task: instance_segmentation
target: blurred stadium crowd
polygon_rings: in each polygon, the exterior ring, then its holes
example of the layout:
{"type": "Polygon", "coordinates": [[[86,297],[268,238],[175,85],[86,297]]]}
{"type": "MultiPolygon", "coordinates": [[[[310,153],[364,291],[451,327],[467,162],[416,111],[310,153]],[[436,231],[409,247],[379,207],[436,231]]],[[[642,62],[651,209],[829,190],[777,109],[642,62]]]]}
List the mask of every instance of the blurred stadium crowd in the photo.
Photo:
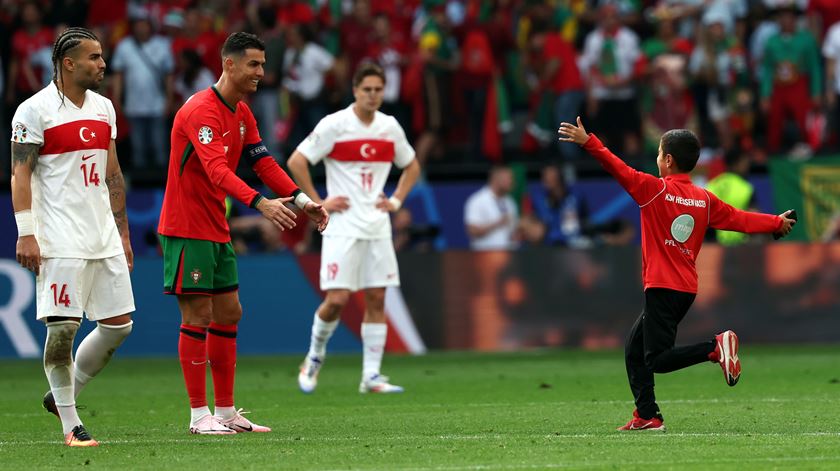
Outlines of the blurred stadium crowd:
{"type": "MultiPolygon", "coordinates": [[[[9,123],[16,106],[52,79],[51,48],[55,35],[68,26],[87,25],[101,38],[108,69],[103,93],[112,98],[118,113],[118,149],[127,176],[135,186],[162,187],[168,155],[170,120],[189,95],[214,83],[221,71],[220,46],[230,31],[256,32],[267,44],[265,77],[251,101],[265,143],[281,162],[325,115],[351,103],[350,75],[361,61],[378,61],[388,76],[383,111],[396,116],[405,128],[429,179],[485,179],[490,163],[516,163],[529,177],[541,177],[547,191],[599,171],[574,145],[557,143],[556,128],[580,113],[588,127],[631,165],[653,171],[660,133],[672,128],[691,128],[698,133],[704,146],[698,171],[713,176],[744,155],[754,170],[762,170],[769,158],[808,159],[821,153],[838,153],[840,138],[840,0],[413,0],[74,0],[38,1],[0,0],[0,47],[3,138],[8,143],[9,123]]],[[[8,146],[0,146],[0,177],[8,182],[8,146]]],[[[620,240],[626,240],[624,227],[609,232],[620,240]]],[[[550,226],[537,236],[552,236],[550,226]]]]}

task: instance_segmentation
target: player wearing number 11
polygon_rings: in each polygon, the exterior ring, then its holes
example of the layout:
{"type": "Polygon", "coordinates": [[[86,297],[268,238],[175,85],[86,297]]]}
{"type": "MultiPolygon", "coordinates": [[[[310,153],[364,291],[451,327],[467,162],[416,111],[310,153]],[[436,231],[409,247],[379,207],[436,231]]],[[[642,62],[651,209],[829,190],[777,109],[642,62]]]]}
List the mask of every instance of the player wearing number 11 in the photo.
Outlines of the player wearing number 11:
{"type": "Polygon", "coordinates": [[[323,118],[308,137],[300,144],[288,161],[288,166],[300,187],[316,201],[321,200],[314,186],[307,166],[325,160],[328,193],[323,206],[332,213],[330,226],[324,232],[320,272],[320,286],[328,293],[314,316],[310,348],[298,376],[300,390],[310,394],[316,387],[318,374],[326,353],[326,344],[337,326],[341,311],[347,303],[351,292],[364,289],[366,306],[361,331],[363,347],[363,371],[359,392],[390,393],[401,392],[403,388],[391,384],[380,372],[387,331],[384,307],[386,286],[399,286],[399,276],[388,213],[398,210],[420,173],[420,167],[401,127],[396,119],[378,111],[383,99],[385,76],[381,67],[364,62],[355,73],[352,81],[355,102],[346,108],[323,118]],[[403,170],[397,186],[390,199],[384,196],[383,189],[393,163],[403,170]]]}
{"type": "Polygon", "coordinates": [[[44,398],[44,407],[61,419],[66,444],[70,446],[98,446],[82,425],[75,407],[75,399],[87,383],[105,367],[115,350],[131,331],[134,303],[129,273],[133,264],[125,205],[125,187],[115,148],[116,129],[114,108],[110,100],[94,92],[103,79],[106,66],[99,40],[91,31],[83,28],[69,28],[55,40],[52,55],[54,70],[53,82],[19,106],[12,121],[12,197],[18,231],[16,258],[21,265],[35,273],[37,318],[46,323],[47,335],[44,352],[44,368],[51,389],[44,398]],[[99,325],[79,344],[74,361],[72,347],[83,313],[99,325]]]}

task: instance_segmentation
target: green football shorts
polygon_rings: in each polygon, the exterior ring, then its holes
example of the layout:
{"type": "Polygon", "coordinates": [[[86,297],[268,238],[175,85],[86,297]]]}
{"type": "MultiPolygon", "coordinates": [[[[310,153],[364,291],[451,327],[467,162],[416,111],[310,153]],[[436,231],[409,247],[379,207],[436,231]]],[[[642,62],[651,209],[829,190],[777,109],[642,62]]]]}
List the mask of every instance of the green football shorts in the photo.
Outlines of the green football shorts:
{"type": "Polygon", "coordinates": [[[166,236],[161,235],[160,239],[164,260],[164,293],[177,295],[186,294],[213,295],[234,291],[238,289],[238,273],[235,253],[231,243],[219,243],[210,241],[166,236]]]}

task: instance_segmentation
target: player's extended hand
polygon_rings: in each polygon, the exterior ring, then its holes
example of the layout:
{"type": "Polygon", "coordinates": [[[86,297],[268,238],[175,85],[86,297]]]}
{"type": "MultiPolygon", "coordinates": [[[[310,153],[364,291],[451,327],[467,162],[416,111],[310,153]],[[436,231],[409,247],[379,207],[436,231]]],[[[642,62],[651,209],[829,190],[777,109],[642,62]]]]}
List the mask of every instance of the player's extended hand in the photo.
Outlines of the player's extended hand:
{"type": "Polygon", "coordinates": [[[322,203],[324,207],[328,213],[339,212],[339,213],[349,209],[350,205],[349,202],[349,198],[345,196],[335,196],[326,198],[322,203]]]}
{"type": "Polygon", "coordinates": [[[389,199],[384,193],[380,193],[379,197],[376,203],[376,208],[384,212],[396,212],[399,208],[395,207],[389,199]]]}
{"type": "Polygon", "coordinates": [[[318,204],[311,201],[304,206],[303,212],[315,223],[319,232],[323,232],[326,228],[329,221],[329,214],[322,204],[318,204]]]}
{"type": "Polygon", "coordinates": [[[125,255],[129,270],[131,273],[133,270],[134,258],[130,240],[128,237],[121,237],[125,255]]]}
{"type": "Polygon", "coordinates": [[[40,270],[40,266],[42,262],[39,245],[34,235],[31,235],[18,238],[16,246],[16,259],[22,267],[33,272],[38,277],[40,270]]]}
{"type": "Polygon", "coordinates": [[[789,234],[796,223],[796,219],[793,219],[788,217],[793,210],[789,210],[779,215],[782,219],[783,223],[779,231],[774,233],[780,237],[783,237],[789,234]]]}
{"type": "Polygon", "coordinates": [[[296,225],[295,220],[297,216],[291,209],[284,205],[294,199],[291,197],[271,199],[264,198],[257,203],[257,208],[265,218],[272,222],[281,230],[292,229],[296,225]]]}
{"type": "Polygon", "coordinates": [[[586,143],[589,137],[583,125],[579,116],[577,118],[577,127],[573,124],[565,122],[561,123],[558,133],[562,136],[558,140],[565,142],[573,142],[581,146],[586,143]]]}

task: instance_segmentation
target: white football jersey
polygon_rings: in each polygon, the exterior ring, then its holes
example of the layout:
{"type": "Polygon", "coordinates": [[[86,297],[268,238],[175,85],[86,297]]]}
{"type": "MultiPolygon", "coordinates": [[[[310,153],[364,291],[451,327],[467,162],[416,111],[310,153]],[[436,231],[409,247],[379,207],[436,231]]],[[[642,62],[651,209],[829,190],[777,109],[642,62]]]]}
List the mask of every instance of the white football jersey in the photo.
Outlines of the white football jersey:
{"type": "Polygon", "coordinates": [[[110,205],[109,192],[105,182],[109,142],[116,137],[116,115],[111,101],[95,92],[87,90],[82,108],[77,107],[68,97],[62,102],[56,84],[52,83],[19,105],[12,121],[12,142],[38,145],[40,154],[31,179],[32,203],[35,235],[44,258],[102,259],[122,254],[123,250],[110,205]]]}
{"type": "Polygon", "coordinates": [[[415,151],[408,142],[404,131],[395,118],[377,111],[371,125],[366,125],[360,121],[351,106],[324,117],[317,125],[314,130],[296,149],[313,165],[325,159],[327,186],[327,196],[344,196],[349,198],[349,209],[343,212],[331,214],[329,224],[323,235],[350,237],[362,239],[379,239],[392,237],[389,214],[376,208],[376,203],[382,193],[393,163],[404,169],[415,158],[415,151]]]}

